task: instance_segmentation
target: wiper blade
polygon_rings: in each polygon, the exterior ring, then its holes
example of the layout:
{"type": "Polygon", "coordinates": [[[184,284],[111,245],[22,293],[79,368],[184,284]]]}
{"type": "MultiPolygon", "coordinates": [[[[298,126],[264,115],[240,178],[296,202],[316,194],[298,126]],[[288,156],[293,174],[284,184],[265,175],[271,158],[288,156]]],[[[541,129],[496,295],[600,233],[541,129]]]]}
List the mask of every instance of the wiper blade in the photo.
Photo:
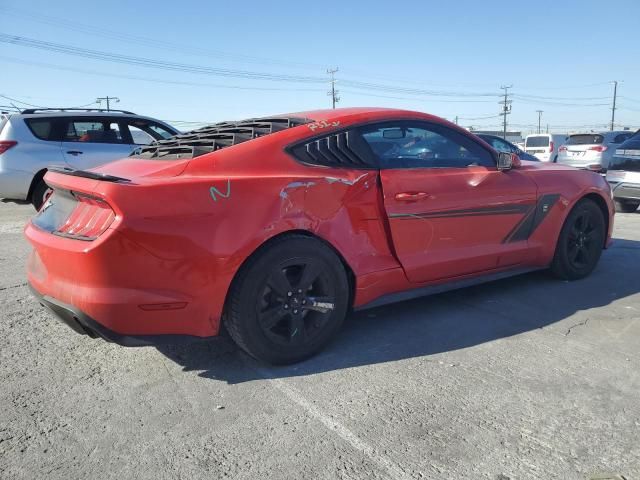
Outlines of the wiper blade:
{"type": "Polygon", "coordinates": [[[111,175],[107,174],[94,172],[83,170],[74,169],[67,167],[56,166],[52,166],[47,169],[49,170],[58,173],[75,176],[97,180],[112,182],[129,182],[132,180],[125,178],[111,175]]]}

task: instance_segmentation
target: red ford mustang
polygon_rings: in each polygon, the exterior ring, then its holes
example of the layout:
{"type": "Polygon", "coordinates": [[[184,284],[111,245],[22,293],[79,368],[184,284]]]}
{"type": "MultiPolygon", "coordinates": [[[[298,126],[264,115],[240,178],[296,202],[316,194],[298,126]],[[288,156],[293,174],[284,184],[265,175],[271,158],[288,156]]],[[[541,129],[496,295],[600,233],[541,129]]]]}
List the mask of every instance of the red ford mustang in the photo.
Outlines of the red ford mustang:
{"type": "Polygon", "coordinates": [[[360,108],[309,112],[218,124],[152,144],[131,157],[88,171],[53,169],[44,178],[55,191],[24,231],[34,248],[28,264],[28,280],[40,302],[78,332],[126,345],[145,345],[187,338],[217,336],[224,324],[237,344],[256,358],[273,363],[295,362],[316,353],[337,333],[349,309],[359,309],[547,267],[563,279],[578,279],[590,274],[610,240],[614,213],[609,186],[600,175],[567,167],[519,160],[516,156],[496,152],[479,138],[440,118],[421,113],[387,109],[360,108]]]}

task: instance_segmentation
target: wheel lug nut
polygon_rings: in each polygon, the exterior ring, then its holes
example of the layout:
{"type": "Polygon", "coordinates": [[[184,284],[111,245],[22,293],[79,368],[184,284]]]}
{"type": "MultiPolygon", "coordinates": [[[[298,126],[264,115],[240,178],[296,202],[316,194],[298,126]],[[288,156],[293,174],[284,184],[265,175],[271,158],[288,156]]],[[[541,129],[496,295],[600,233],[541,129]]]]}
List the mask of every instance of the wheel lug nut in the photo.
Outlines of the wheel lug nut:
{"type": "Polygon", "coordinates": [[[298,312],[297,308],[296,310],[295,308],[293,311],[294,314],[297,314],[298,312]]]}
{"type": "Polygon", "coordinates": [[[298,293],[302,293],[302,290],[300,289],[298,289],[298,293]]]}
{"type": "Polygon", "coordinates": [[[304,305],[305,303],[306,305],[306,300],[303,299],[301,303],[304,305]]]}
{"type": "Polygon", "coordinates": [[[284,309],[288,309],[289,307],[288,303],[287,305],[286,303],[284,306],[284,309]]]}
{"type": "Polygon", "coordinates": [[[292,296],[292,292],[290,290],[287,294],[287,296],[291,297],[292,296]]]}

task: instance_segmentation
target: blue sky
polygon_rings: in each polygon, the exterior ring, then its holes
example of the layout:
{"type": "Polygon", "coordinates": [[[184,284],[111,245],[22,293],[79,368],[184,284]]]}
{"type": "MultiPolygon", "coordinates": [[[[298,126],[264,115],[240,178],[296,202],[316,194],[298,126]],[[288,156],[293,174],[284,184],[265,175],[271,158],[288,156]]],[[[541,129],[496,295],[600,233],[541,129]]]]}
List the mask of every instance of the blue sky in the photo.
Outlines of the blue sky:
{"type": "MultiPolygon", "coordinates": [[[[451,119],[458,115],[463,126],[498,127],[500,85],[513,85],[512,113],[508,119],[514,129],[529,131],[537,124],[537,109],[543,110],[542,123],[557,131],[604,127],[611,119],[612,80],[620,80],[616,124],[640,127],[640,64],[638,60],[640,4],[637,0],[610,2],[518,2],[438,1],[368,2],[252,1],[130,2],[122,0],[85,4],[76,1],[0,0],[0,33],[38,41],[207,69],[206,74],[175,71],[176,65],[159,69],[88,58],[12,43],[0,42],[0,95],[39,106],[86,105],[99,96],[112,95],[122,99],[117,107],[176,122],[184,130],[195,123],[329,107],[327,67],[338,67],[339,106],[386,106],[426,111],[451,119]],[[242,77],[267,74],[272,79],[236,77],[242,77]]],[[[0,97],[0,106],[10,102],[0,97]]]]}

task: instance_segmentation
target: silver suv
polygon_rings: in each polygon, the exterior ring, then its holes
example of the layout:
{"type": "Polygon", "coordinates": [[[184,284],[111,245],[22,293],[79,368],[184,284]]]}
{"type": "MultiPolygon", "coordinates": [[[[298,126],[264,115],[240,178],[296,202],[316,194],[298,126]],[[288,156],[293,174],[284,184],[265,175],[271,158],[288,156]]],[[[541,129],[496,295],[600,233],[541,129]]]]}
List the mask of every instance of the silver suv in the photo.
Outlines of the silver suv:
{"type": "Polygon", "coordinates": [[[30,201],[38,210],[49,192],[43,178],[50,165],[60,165],[80,169],[88,169],[127,156],[138,146],[173,136],[180,132],[164,122],[125,111],[44,109],[29,109],[17,114],[0,114],[0,198],[21,201],[30,201]]]}
{"type": "Polygon", "coordinates": [[[579,168],[592,170],[598,172],[604,173],[607,169],[610,161],[617,147],[633,135],[632,131],[605,131],[607,132],[573,134],[568,136],[564,145],[560,147],[558,155],[557,162],[579,168]]]}

